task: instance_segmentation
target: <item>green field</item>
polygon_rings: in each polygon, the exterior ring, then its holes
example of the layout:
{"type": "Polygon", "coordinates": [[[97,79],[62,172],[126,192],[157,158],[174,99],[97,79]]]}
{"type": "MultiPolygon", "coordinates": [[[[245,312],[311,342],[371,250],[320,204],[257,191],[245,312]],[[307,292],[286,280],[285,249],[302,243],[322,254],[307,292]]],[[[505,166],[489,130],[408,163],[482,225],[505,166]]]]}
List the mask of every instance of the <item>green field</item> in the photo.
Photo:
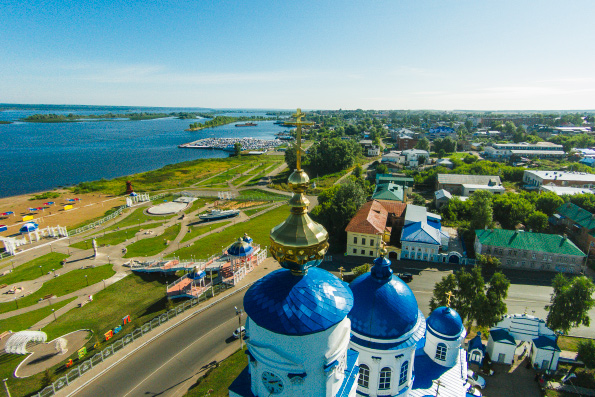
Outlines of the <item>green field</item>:
{"type": "Polygon", "coordinates": [[[4,319],[0,323],[0,333],[9,330],[16,332],[27,329],[36,323],[51,315],[52,313],[52,309],[57,310],[76,299],[76,296],[68,299],[55,303],[50,306],[45,307],[28,312],[15,316],[4,319]]]}
{"type": "Polygon", "coordinates": [[[215,397],[225,397],[229,395],[228,388],[236,377],[237,377],[248,364],[245,348],[237,351],[229,357],[220,362],[218,366],[206,371],[205,375],[196,382],[187,392],[186,397],[202,397],[206,396],[215,397]]]}
{"type": "Polygon", "coordinates": [[[125,258],[136,257],[146,257],[155,255],[162,251],[166,248],[165,241],[173,241],[179,233],[181,228],[179,224],[175,224],[165,230],[163,234],[150,238],[137,241],[127,246],[127,252],[124,256],[125,258]]]}
{"type": "MultiPolygon", "coordinates": [[[[107,233],[104,235],[99,235],[95,237],[98,246],[115,245],[119,244],[129,239],[134,237],[141,229],[143,230],[155,228],[161,226],[164,222],[158,222],[154,223],[144,224],[140,227],[135,227],[122,230],[114,232],[107,233]]],[[[92,248],[92,238],[85,240],[77,243],[71,244],[71,247],[79,249],[87,249],[92,248]]]]}
{"type": "Polygon", "coordinates": [[[208,180],[205,180],[197,184],[198,186],[211,187],[215,187],[221,185],[227,186],[226,183],[227,181],[232,179],[238,174],[240,174],[246,171],[255,166],[255,161],[253,160],[251,161],[247,161],[243,163],[238,167],[229,170],[208,180]]]}
{"type": "Polygon", "coordinates": [[[204,224],[200,223],[196,226],[191,228],[187,234],[182,238],[181,242],[187,241],[206,233],[212,229],[215,229],[226,225],[232,222],[230,221],[226,221],[222,222],[217,222],[215,223],[211,222],[204,224]]]}
{"type": "Polygon", "coordinates": [[[211,203],[215,200],[213,199],[200,198],[195,201],[192,204],[190,208],[184,211],[187,215],[195,211],[209,203],[211,203]]]}
{"type": "Polygon", "coordinates": [[[272,206],[267,206],[263,207],[255,208],[252,209],[242,210],[247,216],[251,216],[258,212],[265,210],[271,207],[272,206]]]}
{"type": "Polygon", "coordinates": [[[52,252],[18,266],[9,274],[0,277],[0,284],[11,284],[35,279],[50,272],[53,269],[57,270],[61,268],[61,263],[63,259],[68,258],[68,255],[60,253],[52,252]]]}
{"type": "Polygon", "coordinates": [[[272,200],[289,200],[290,196],[279,194],[274,193],[258,189],[246,189],[248,190],[243,190],[239,192],[238,199],[244,199],[248,198],[265,201],[272,200]]]}
{"type": "MultiPolygon", "coordinates": [[[[64,274],[45,282],[41,288],[35,292],[23,298],[18,299],[18,307],[23,308],[37,303],[39,299],[47,295],[62,296],[74,292],[87,286],[87,282],[90,285],[94,284],[110,277],[115,273],[112,269],[112,265],[104,265],[99,267],[73,270],[64,274]]],[[[0,313],[8,312],[16,309],[16,302],[8,302],[6,303],[0,303],[0,313]]]]}
{"type": "Polygon", "coordinates": [[[181,259],[200,258],[207,258],[218,251],[222,246],[226,246],[232,243],[245,233],[252,237],[255,243],[264,247],[269,245],[269,235],[271,228],[285,220],[289,215],[289,208],[285,205],[282,206],[250,220],[246,222],[242,222],[228,227],[219,233],[212,234],[201,239],[196,242],[189,247],[182,248],[171,254],[181,259]]]}

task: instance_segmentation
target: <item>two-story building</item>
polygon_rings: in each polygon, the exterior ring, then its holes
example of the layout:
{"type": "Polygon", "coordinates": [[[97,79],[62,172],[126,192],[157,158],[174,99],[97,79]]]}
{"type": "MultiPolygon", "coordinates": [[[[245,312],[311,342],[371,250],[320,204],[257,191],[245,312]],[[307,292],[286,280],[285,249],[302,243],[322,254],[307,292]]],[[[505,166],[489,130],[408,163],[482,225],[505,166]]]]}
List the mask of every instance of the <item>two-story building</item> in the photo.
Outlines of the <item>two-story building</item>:
{"type": "Polygon", "coordinates": [[[583,269],[585,255],[568,237],[553,234],[535,233],[529,231],[496,229],[481,229],[475,231],[476,237],[474,246],[476,254],[489,255],[496,257],[501,261],[503,267],[524,270],[540,270],[570,273],[578,273],[583,269]]]}
{"type": "Polygon", "coordinates": [[[551,185],[567,187],[584,188],[591,188],[595,187],[595,174],[580,172],[554,171],[525,170],[523,176],[523,184],[526,189],[537,189],[544,185],[551,185]]]}
{"type": "Polygon", "coordinates": [[[443,189],[454,195],[467,195],[477,190],[481,190],[482,186],[485,190],[489,190],[495,193],[502,193],[504,190],[499,176],[491,175],[474,175],[452,174],[437,174],[436,190],[440,190],[443,189]],[[465,191],[464,185],[468,185],[465,191]]]}
{"type": "Polygon", "coordinates": [[[563,226],[566,232],[577,245],[581,249],[592,257],[595,253],[595,215],[574,204],[569,202],[564,204],[557,209],[553,218],[556,220],[552,223],[563,226]]]}
{"type": "Polygon", "coordinates": [[[444,255],[441,255],[441,251],[447,251],[450,237],[441,230],[441,216],[427,212],[425,207],[408,204],[406,211],[404,222],[400,240],[402,249],[401,258],[415,260],[435,262],[444,262],[444,255]]]}
{"type": "Polygon", "coordinates": [[[417,167],[421,162],[429,160],[429,152],[424,150],[416,149],[411,149],[407,150],[403,150],[401,153],[401,157],[400,162],[404,164],[405,166],[410,167],[417,167]],[[424,157],[423,161],[419,160],[424,157]]]}
{"type": "Polygon", "coordinates": [[[539,142],[534,144],[525,142],[519,143],[492,144],[491,146],[486,146],[484,150],[483,156],[489,159],[499,160],[505,160],[514,155],[519,157],[534,158],[562,158],[566,156],[562,145],[558,145],[550,142],[539,142]]]}

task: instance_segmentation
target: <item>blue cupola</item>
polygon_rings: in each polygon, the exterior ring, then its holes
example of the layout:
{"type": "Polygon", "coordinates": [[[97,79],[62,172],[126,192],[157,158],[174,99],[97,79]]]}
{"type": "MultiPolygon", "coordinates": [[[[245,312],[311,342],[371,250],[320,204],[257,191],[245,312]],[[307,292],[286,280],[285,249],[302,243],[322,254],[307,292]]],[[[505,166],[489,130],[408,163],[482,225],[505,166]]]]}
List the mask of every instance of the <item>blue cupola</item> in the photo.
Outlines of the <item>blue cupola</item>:
{"type": "Polygon", "coordinates": [[[248,256],[253,252],[253,248],[250,243],[246,242],[243,238],[238,238],[238,240],[229,247],[227,251],[229,255],[240,257],[244,257],[248,256]]]}

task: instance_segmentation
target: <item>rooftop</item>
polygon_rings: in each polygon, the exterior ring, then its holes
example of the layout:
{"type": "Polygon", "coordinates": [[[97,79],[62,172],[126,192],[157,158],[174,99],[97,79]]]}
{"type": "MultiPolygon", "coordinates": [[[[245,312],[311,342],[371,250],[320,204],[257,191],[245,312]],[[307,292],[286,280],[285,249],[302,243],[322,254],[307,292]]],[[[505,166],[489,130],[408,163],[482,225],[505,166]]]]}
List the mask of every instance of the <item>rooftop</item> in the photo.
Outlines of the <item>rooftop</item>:
{"type": "Polygon", "coordinates": [[[564,195],[587,194],[593,194],[593,191],[587,188],[581,188],[567,187],[552,185],[543,185],[540,187],[540,191],[553,192],[560,196],[564,195]]]}
{"type": "Polygon", "coordinates": [[[595,215],[594,215],[578,206],[572,203],[566,203],[558,208],[556,212],[564,217],[572,220],[572,221],[589,230],[595,229],[595,215]]]}
{"type": "Polygon", "coordinates": [[[580,172],[554,171],[544,171],[524,170],[525,174],[540,178],[544,180],[576,181],[595,182],[595,174],[580,172]]]}
{"type": "Polygon", "coordinates": [[[538,233],[500,229],[481,229],[475,231],[478,239],[482,245],[485,245],[531,251],[542,252],[564,255],[571,255],[584,257],[585,255],[574,243],[567,238],[553,234],[538,233]]]}
{"type": "Polygon", "coordinates": [[[388,212],[384,206],[379,202],[375,200],[365,203],[350,221],[345,230],[349,232],[372,234],[380,233],[384,232],[388,216],[388,212]]]}
{"type": "Polygon", "coordinates": [[[404,197],[404,190],[403,186],[399,185],[390,182],[388,183],[380,184],[376,185],[376,188],[372,196],[372,199],[379,199],[397,201],[403,201],[404,197]]]}
{"type": "Polygon", "coordinates": [[[438,183],[449,184],[461,184],[484,185],[488,185],[492,181],[497,185],[501,185],[501,181],[499,176],[491,175],[474,175],[452,174],[438,174],[437,177],[438,183]]]}
{"type": "Polygon", "coordinates": [[[562,145],[555,144],[551,142],[539,142],[535,143],[522,142],[518,143],[513,143],[493,144],[493,147],[497,149],[505,149],[521,147],[538,149],[541,148],[556,148],[563,149],[562,145]]]}

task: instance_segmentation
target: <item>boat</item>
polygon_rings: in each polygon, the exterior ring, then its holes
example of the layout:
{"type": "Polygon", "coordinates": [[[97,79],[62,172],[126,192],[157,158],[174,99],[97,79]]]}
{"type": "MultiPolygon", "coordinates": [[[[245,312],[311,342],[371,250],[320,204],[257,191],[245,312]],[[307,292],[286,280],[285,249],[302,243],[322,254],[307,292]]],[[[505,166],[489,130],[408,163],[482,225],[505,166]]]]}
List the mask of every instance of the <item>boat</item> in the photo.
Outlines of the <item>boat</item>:
{"type": "Polygon", "coordinates": [[[258,125],[256,123],[248,122],[247,123],[241,124],[235,124],[235,127],[254,127],[258,125]]]}
{"type": "Polygon", "coordinates": [[[286,121],[282,120],[277,120],[279,121],[275,121],[274,124],[279,125],[285,125],[286,121]]]}
{"type": "Polygon", "coordinates": [[[223,210],[213,209],[208,212],[204,214],[199,215],[199,219],[208,221],[215,220],[223,219],[237,216],[240,212],[240,210],[223,210]]]}

